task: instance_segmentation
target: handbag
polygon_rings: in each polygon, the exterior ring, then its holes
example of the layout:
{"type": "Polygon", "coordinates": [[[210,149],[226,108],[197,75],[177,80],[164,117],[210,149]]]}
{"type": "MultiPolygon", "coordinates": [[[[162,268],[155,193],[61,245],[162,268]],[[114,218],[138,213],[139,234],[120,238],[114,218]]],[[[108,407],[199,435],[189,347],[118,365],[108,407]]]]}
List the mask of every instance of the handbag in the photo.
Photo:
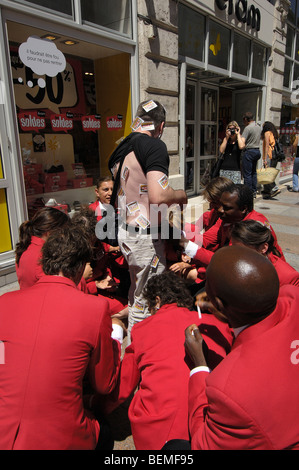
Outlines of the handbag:
{"type": "Polygon", "coordinates": [[[220,170],[222,166],[224,159],[224,155],[225,154],[221,153],[218,158],[214,164],[211,169],[211,179],[218,177],[220,173],[220,170]]]}
{"type": "Polygon", "coordinates": [[[274,153],[273,158],[274,158],[279,162],[281,162],[285,160],[285,154],[284,156],[283,146],[280,142],[276,141],[275,144],[274,149],[274,153]]]}
{"type": "Polygon", "coordinates": [[[263,168],[257,169],[257,181],[258,183],[263,185],[270,184],[274,182],[280,170],[273,167],[266,167],[268,168],[263,168]]]}

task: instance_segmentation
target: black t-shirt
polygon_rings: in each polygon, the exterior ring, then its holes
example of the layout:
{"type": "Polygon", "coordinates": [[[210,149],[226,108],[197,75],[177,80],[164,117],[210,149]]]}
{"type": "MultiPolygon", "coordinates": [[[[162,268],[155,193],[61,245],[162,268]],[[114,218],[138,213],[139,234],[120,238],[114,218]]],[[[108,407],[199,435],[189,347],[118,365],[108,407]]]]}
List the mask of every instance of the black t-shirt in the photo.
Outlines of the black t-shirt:
{"type": "Polygon", "coordinates": [[[169,166],[169,157],[166,145],[159,139],[141,133],[133,132],[122,141],[110,157],[109,162],[109,169],[111,170],[115,164],[124,156],[125,156],[133,150],[145,174],[150,171],[160,171],[168,176],[169,166]]]}
{"type": "Polygon", "coordinates": [[[240,170],[240,166],[241,150],[240,150],[237,142],[233,143],[232,142],[228,142],[224,153],[224,159],[223,163],[221,167],[222,170],[238,171],[240,170]]]}

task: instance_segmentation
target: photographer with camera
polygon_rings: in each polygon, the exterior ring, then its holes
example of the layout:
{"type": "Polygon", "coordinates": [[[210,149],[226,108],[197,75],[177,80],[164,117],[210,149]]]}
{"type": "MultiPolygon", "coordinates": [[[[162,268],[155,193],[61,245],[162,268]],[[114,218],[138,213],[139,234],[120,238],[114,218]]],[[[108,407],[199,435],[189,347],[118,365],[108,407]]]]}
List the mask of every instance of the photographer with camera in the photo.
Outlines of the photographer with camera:
{"type": "Polygon", "coordinates": [[[224,159],[220,171],[220,176],[225,177],[233,181],[234,183],[239,184],[241,183],[241,153],[245,146],[245,139],[241,136],[240,131],[240,127],[236,121],[231,121],[226,128],[226,134],[221,144],[219,150],[223,155],[224,159]]]}

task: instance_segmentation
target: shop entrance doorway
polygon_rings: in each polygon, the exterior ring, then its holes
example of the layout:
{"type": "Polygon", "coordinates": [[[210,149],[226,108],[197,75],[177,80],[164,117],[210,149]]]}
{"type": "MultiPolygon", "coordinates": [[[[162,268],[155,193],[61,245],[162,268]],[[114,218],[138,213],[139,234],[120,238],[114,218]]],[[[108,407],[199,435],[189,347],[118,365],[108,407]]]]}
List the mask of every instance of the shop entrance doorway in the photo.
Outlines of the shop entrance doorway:
{"type": "Polygon", "coordinates": [[[185,108],[185,123],[184,156],[185,186],[188,196],[195,196],[201,193],[208,180],[210,170],[219,152],[219,147],[224,137],[227,124],[233,120],[238,122],[242,132],[244,127],[242,118],[244,113],[248,111],[252,112],[256,121],[262,124],[263,114],[263,87],[251,86],[247,83],[214,75],[205,80],[187,80],[184,104],[185,108]]]}

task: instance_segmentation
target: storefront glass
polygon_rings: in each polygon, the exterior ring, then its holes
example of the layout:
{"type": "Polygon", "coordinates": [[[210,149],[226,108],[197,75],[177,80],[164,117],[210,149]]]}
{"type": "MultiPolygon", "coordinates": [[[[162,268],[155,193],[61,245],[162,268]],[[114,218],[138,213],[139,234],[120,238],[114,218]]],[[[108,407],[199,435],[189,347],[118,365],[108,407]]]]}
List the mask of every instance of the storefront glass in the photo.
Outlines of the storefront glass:
{"type": "Polygon", "coordinates": [[[58,0],[22,0],[27,4],[32,4],[47,8],[48,9],[68,15],[72,16],[73,12],[72,6],[73,4],[72,0],[62,0],[64,1],[58,0]]]}
{"type": "MultiPolygon", "coordinates": [[[[4,188],[0,190],[0,228],[1,226],[0,235],[0,254],[12,250],[11,237],[10,226],[8,214],[7,199],[6,195],[6,191],[4,188]]],[[[0,179],[4,178],[2,162],[1,148],[0,150],[0,179]]]]}
{"type": "Polygon", "coordinates": [[[266,55],[266,48],[257,43],[253,43],[253,50],[252,71],[252,77],[259,80],[265,80],[266,55]]]}
{"type": "Polygon", "coordinates": [[[227,70],[228,68],[229,51],[230,41],[230,30],[213,21],[210,21],[209,26],[209,52],[208,61],[209,65],[215,66],[227,70]]]}
{"type": "Polygon", "coordinates": [[[132,35],[131,28],[131,0],[109,0],[109,2],[103,2],[96,0],[81,1],[81,13],[83,22],[87,22],[99,25],[100,26],[117,31],[120,33],[131,36],[132,35]]]}
{"type": "Polygon", "coordinates": [[[181,4],[179,4],[178,22],[179,26],[180,35],[179,36],[179,55],[192,58],[202,62],[204,61],[205,30],[205,17],[189,8],[188,8],[181,4]]]}
{"type": "Polygon", "coordinates": [[[97,178],[108,174],[108,160],[119,139],[130,132],[131,116],[129,54],[124,53],[75,40],[71,46],[67,46],[65,40],[70,38],[59,37],[53,42],[43,39],[48,31],[35,30],[26,26],[8,22],[12,73],[19,133],[20,148],[29,213],[52,198],[66,210],[71,210],[79,204],[86,204],[94,200],[94,185],[97,178]]]}
{"type": "Polygon", "coordinates": [[[250,51],[250,40],[240,35],[235,33],[234,35],[233,56],[233,64],[232,71],[241,75],[248,76],[249,65],[250,51]]]}
{"type": "Polygon", "coordinates": [[[288,25],[286,43],[286,52],[285,52],[287,56],[292,58],[293,49],[294,37],[294,29],[292,28],[288,25]]]}

